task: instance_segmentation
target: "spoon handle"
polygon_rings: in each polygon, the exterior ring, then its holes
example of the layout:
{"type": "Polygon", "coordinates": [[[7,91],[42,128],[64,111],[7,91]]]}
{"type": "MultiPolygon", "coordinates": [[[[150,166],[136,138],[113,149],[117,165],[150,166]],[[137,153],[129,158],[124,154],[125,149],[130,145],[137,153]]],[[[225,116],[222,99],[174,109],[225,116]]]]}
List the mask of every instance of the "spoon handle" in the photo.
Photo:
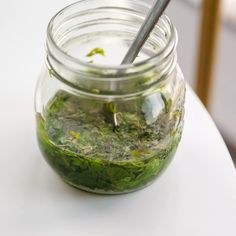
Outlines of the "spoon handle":
{"type": "Polygon", "coordinates": [[[159,19],[162,14],[168,5],[170,1],[171,0],[157,0],[156,2],[149,12],[147,17],[141,27],[136,37],[128,51],[121,64],[128,64],[133,63],[133,62],[137,56],[142,47],[149,36],[150,32],[152,31],[159,19]]]}

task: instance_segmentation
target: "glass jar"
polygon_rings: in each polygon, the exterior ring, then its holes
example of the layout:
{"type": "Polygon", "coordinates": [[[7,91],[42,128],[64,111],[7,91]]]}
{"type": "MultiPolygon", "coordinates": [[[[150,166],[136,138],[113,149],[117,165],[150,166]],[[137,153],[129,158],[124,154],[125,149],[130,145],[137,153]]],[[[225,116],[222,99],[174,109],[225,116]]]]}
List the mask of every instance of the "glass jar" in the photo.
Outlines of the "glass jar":
{"type": "Polygon", "coordinates": [[[167,167],[175,153],[181,137],[183,125],[185,90],[185,84],[182,73],[176,61],[177,34],[174,26],[166,15],[162,16],[133,65],[119,65],[135,36],[151,6],[144,1],[140,0],[119,1],[113,0],[102,1],[90,0],[82,0],[65,8],[54,16],[48,25],[47,38],[47,52],[46,61],[38,82],[35,99],[38,141],[41,152],[48,163],[65,182],[78,188],[95,193],[112,194],[127,193],[147,186],[167,167]]]}

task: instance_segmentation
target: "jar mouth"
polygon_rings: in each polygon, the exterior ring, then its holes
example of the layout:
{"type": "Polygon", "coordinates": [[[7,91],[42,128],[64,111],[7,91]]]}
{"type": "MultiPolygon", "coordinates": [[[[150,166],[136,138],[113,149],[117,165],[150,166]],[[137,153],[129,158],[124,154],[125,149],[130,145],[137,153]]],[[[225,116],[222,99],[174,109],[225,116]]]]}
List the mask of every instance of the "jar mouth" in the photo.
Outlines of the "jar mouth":
{"type": "MultiPolygon", "coordinates": [[[[127,71],[132,71],[133,74],[135,71],[139,72],[148,66],[152,66],[160,64],[174,52],[176,48],[178,38],[176,30],[174,26],[171,22],[167,15],[164,14],[159,20],[153,32],[155,33],[155,29],[160,31],[160,27],[165,28],[166,30],[165,35],[166,41],[159,51],[152,56],[139,62],[136,62],[132,64],[116,65],[91,64],[69,54],[59,45],[55,36],[55,32],[57,32],[64,23],[65,21],[70,20],[68,13],[77,14],[80,10],[80,5],[86,5],[87,0],[80,0],[64,8],[55,15],[50,21],[48,25],[47,32],[47,45],[48,53],[55,58],[61,57],[60,62],[65,62],[73,64],[75,69],[76,65],[81,69],[84,70],[98,71],[100,74],[103,70],[107,72],[104,74],[113,74],[119,71],[126,71],[126,77],[127,75],[127,71]],[[163,25],[161,27],[159,24],[159,23],[163,25]]],[[[119,5],[116,0],[104,0],[105,3],[109,3],[111,8],[121,7],[129,11],[132,10],[132,12],[138,14],[143,21],[148,12],[151,7],[151,5],[143,1],[135,0],[130,0],[126,2],[138,5],[140,10],[135,10],[119,5]]],[[[98,6],[95,7],[94,10],[104,7],[104,4],[99,6],[99,2],[96,2],[98,6]]]]}

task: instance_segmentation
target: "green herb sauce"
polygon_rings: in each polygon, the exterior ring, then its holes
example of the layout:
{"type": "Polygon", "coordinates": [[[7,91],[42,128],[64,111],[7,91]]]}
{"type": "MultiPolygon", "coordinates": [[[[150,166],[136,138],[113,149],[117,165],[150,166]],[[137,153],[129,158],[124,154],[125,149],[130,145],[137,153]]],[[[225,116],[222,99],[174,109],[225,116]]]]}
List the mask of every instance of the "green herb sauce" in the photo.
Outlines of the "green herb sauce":
{"type": "MultiPolygon", "coordinates": [[[[119,123],[118,129],[114,130],[113,124],[108,122],[104,114],[104,104],[100,106],[90,107],[86,111],[84,104],[78,98],[63,91],[59,91],[50,101],[46,107],[43,116],[37,112],[37,130],[39,145],[42,152],[46,160],[59,175],[68,183],[78,188],[93,192],[112,194],[128,192],[141,188],[147,185],[159,175],[168,164],[175,152],[178,144],[180,140],[182,128],[178,130],[166,131],[165,125],[161,126],[154,123],[148,126],[143,117],[133,112],[119,112],[119,107],[109,102],[106,108],[112,113],[116,112],[119,123]]],[[[166,108],[163,108],[163,116],[165,116],[166,108]]],[[[175,115],[179,120],[179,115],[175,115]]]]}

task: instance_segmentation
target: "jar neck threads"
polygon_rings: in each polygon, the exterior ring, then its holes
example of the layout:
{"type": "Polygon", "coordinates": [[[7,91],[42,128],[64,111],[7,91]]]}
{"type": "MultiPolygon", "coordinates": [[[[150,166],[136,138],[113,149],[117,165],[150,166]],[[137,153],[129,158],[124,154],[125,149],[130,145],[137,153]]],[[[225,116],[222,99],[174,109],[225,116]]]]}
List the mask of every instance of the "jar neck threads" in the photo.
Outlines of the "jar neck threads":
{"type": "Polygon", "coordinates": [[[176,65],[176,56],[177,34],[175,28],[166,15],[162,16],[143,48],[143,52],[147,55],[148,58],[132,65],[107,65],[91,64],[86,62],[75,56],[71,53],[76,46],[86,47],[86,43],[90,40],[98,41],[103,38],[108,40],[108,45],[111,36],[127,45],[131,43],[144,19],[146,14],[150,8],[150,5],[140,0],[121,1],[111,0],[98,1],[94,0],[82,0],[65,8],[54,16],[48,25],[47,38],[47,65],[49,69],[53,71],[55,77],[72,88],[81,92],[103,96],[115,96],[137,94],[156,86],[161,86],[167,76],[172,72],[176,65]]]}

